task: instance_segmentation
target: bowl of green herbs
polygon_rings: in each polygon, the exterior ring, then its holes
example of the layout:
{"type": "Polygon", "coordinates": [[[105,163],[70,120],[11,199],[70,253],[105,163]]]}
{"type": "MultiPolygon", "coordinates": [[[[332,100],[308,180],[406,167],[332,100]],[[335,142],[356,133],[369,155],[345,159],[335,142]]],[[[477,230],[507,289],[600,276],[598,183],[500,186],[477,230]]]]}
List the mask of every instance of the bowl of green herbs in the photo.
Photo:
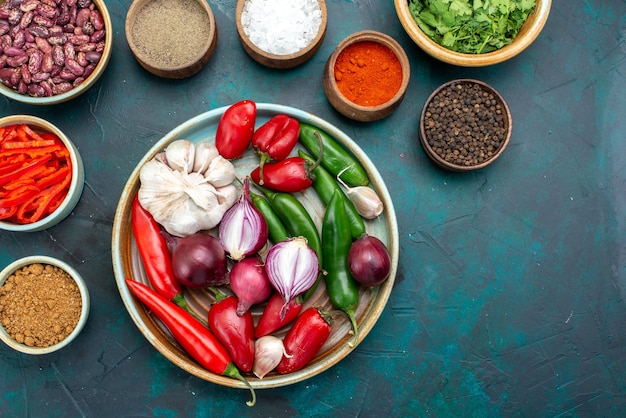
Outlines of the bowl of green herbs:
{"type": "Polygon", "coordinates": [[[403,27],[412,40],[429,55],[446,63],[466,67],[481,67],[501,63],[519,54],[532,44],[542,30],[548,18],[552,0],[394,0],[396,11],[403,27]]]}

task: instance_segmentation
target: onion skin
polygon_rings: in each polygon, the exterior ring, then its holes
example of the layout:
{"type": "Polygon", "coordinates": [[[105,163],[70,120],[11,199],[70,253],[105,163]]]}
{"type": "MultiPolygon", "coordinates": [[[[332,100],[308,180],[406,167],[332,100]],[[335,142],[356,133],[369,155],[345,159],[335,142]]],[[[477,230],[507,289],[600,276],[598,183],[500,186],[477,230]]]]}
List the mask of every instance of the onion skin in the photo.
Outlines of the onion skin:
{"type": "Polygon", "coordinates": [[[273,289],[266,272],[262,260],[257,257],[248,257],[234,264],[230,272],[229,279],[231,289],[238,299],[237,310],[237,315],[241,316],[245,314],[251,306],[266,301],[272,293],[273,289]]]}
{"type": "Polygon", "coordinates": [[[384,243],[379,239],[364,233],[364,235],[352,243],[348,255],[348,263],[350,272],[354,279],[362,285],[366,287],[371,287],[379,285],[386,281],[390,274],[390,270],[391,262],[389,253],[384,243]]]}
{"type": "Polygon", "coordinates": [[[172,265],[175,277],[182,285],[192,288],[198,288],[221,285],[228,282],[226,253],[217,239],[212,236],[202,233],[197,233],[181,238],[175,239],[172,252],[172,265]]]}

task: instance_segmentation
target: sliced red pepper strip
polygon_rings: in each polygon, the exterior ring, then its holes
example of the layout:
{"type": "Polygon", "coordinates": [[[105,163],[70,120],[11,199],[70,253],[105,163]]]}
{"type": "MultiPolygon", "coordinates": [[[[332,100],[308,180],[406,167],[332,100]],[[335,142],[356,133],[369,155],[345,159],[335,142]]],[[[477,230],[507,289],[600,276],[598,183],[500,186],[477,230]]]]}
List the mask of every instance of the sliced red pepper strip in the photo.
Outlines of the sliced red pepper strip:
{"type": "Polygon", "coordinates": [[[49,213],[48,208],[58,199],[63,199],[66,193],[71,179],[71,175],[67,175],[62,182],[44,189],[37,194],[30,200],[19,205],[16,217],[17,223],[31,223],[36,222],[49,213]],[[32,212],[32,215],[27,215],[32,212]]]}
{"type": "Polygon", "coordinates": [[[52,140],[47,140],[41,139],[43,140],[23,141],[6,141],[1,144],[4,149],[11,149],[32,148],[38,148],[56,145],[56,141],[52,140]]]}
{"type": "Polygon", "coordinates": [[[55,171],[49,175],[41,178],[36,181],[37,186],[42,189],[51,185],[55,183],[65,176],[70,175],[70,167],[62,167],[55,171]]]}
{"type": "Polygon", "coordinates": [[[12,206],[14,207],[4,208],[0,208],[0,220],[8,220],[14,216],[17,210],[17,206],[12,206]]]}
{"type": "Polygon", "coordinates": [[[31,184],[27,184],[15,189],[7,196],[0,201],[0,207],[7,208],[18,205],[32,198],[36,194],[41,190],[39,188],[31,184]]]}
{"type": "MultiPolygon", "coordinates": [[[[28,149],[13,149],[5,150],[0,152],[0,158],[5,158],[3,157],[19,154],[25,154],[33,158],[44,155],[49,154],[53,154],[57,153],[60,155],[64,155],[63,152],[64,148],[60,145],[55,145],[53,146],[40,148],[28,149]]],[[[65,148],[65,154],[69,153],[65,148]]]]}
{"type": "Polygon", "coordinates": [[[27,136],[31,139],[35,141],[42,141],[45,139],[32,129],[29,125],[25,124],[24,123],[21,127],[27,136]]]}
{"type": "Polygon", "coordinates": [[[24,162],[22,158],[22,161],[10,162],[2,162],[0,166],[0,175],[15,171],[24,165],[24,162]]]}
{"type": "Polygon", "coordinates": [[[6,127],[2,138],[2,142],[9,140],[13,140],[13,139],[17,138],[17,130],[14,124],[13,126],[6,127]]]}
{"type": "Polygon", "coordinates": [[[36,171],[39,167],[43,165],[53,157],[51,155],[47,155],[36,160],[14,171],[0,176],[0,185],[5,184],[13,180],[19,179],[20,177],[29,175],[36,171]]]}

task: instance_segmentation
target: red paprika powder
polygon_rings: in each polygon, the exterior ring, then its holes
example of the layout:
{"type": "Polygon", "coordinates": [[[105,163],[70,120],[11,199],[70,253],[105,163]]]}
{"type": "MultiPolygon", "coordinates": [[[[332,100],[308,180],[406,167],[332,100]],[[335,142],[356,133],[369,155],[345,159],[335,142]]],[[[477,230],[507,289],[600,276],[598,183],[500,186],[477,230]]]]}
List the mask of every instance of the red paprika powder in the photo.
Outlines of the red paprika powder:
{"type": "Polygon", "coordinates": [[[360,41],[346,47],[337,57],[334,69],[335,81],[342,94],[353,103],[363,106],[375,106],[383,104],[390,100],[398,91],[401,86],[403,75],[400,60],[389,47],[374,41],[360,41]]]}

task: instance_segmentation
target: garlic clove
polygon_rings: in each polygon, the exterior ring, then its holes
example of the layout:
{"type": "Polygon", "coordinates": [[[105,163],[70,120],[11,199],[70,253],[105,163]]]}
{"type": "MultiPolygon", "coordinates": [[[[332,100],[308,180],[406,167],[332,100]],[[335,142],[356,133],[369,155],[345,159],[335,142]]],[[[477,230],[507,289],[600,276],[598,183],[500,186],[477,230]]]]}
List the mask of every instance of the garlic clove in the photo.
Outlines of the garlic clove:
{"type": "Polygon", "coordinates": [[[204,175],[208,182],[218,188],[231,184],[236,178],[234,165],[228,160],[219,155],[212,159],[204,175]]]}
{"type": "Polygon", "coordinates": [[[256,340],[255,345],[255,358],[252,371],[259,379],[263,379],[267,374],[276,368],[282,359],[283,356],[289,357],[285,350],[284,345],[282,340],[272,335],[267,335],[256,340]]]}
{"type": "Polygon", "coordinates": [[[169,167],[174,170],[186,173],[193,172],[195,153],[195,146],[191,141],[182,139],[171,142],[167,147],[165,151],[165,154],[169,167]]]}
{"type": "Polygon", "coordinates": [[[375,219],[383,212],[384,206],[381,200],[373,189],[365,186],[357,186],[359,187],[349,188],[347,192],[348,196],[355,206],[356,209],[361,216],[366,219],[375,219]]]}
{"type": "Polygon", "coordinates": [[[194,162],[193,171],[203,174],[208,170],[211,164],[215,158],[219,156],[219,153],[216,146],[212,143],[208,142],[199,142],[195,147],[195,155],[194,162]]]}

